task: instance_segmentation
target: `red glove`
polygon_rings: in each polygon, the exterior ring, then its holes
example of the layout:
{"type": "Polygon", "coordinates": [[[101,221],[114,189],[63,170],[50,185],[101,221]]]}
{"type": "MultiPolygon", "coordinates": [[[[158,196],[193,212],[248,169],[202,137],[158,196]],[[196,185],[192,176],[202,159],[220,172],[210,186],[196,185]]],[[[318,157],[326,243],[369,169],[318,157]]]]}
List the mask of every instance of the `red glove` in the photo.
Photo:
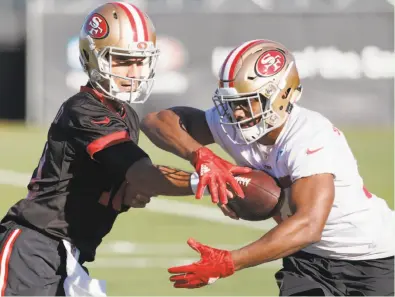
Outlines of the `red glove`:
{"type": "Polygon", "coordinates": [[[251,172],[252,169],[247,167],[241,167],[234,165],[227,161],[217,156],[209,149],[205,147],[202,147],[194,152],[193,159],[193,163],[197,172],[199,175],[199,183],[196,192],[196,198],[200,199],[204,192],[205,187],[208,185],[210,194],[211,194],[213,203],[221,202],[223,204],[227,204],[228,201],[227,196],[227,183],[229,184],[238,197],[244,198],[244,194],[241,187],[234,178],[233,174],[241,174],[251,172]]]}
{"type": "Polygon", "coordinates": [[[198,288],[214,283],[217,279],[226,277],[232,275],[235,271],[233,260],[229,251],[216,249],[197,242],[193,239],[189,239],[187,242],[189,246],[201,254],[201,260],[192,264],[188,265],[168,268],[168,273],[177,274],[170,277],[170,281],[174,282],[174,288],[198,288]]]}

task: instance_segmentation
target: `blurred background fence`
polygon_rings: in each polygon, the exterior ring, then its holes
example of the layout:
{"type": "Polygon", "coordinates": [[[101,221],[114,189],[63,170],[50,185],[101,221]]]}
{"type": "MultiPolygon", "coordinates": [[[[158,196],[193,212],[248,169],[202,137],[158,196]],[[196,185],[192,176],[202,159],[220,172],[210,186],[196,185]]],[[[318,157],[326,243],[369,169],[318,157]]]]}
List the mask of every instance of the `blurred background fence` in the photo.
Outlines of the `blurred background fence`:
{"type": "MultiPolygon", "coordinates": [[[[280,41],[294,52],[305,89],[300,104],[322,112],[339,125],[393,125],[395,60],[394,47],[394,0],[174,0],[136,0],[132,2],[147,12],[153,20],[158,34],[158,43],[162,52],[158,65],[157,78],[152,97],[144,106],[136,105],[136,109],[140,115],[173,105],[188,105],[201,108],[212,107],[211,97],[216,85],[216,76],[220,65],[230,49],[247,40],[262,38],[280,41]]],[[[106,1],[96,0],[0,0],[0,118],[26,119],[28,123],[47,124],[52,120],[61,103],[78,90],[87,80],[78,62],[78,33],[84,17],[90,9],[106,1]]]]}

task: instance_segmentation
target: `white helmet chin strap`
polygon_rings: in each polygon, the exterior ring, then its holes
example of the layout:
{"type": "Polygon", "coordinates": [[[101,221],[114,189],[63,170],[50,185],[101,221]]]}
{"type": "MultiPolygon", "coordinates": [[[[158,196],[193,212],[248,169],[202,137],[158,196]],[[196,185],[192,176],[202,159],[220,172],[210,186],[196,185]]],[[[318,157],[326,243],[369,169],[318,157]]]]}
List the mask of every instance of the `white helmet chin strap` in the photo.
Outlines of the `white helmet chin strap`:
{"type": "Polygon", "coordinates": [[[111,77],[110,82],[111,89],[110,90],[110,95],[116,99],[130,104],[133,103],[144,103],[148,98],[151,92],[153,84],[153,79],[131,79],[131,85],[137,82],[138,86],[137,89],[133,91],[133,90],[125,92],[121,92],[118,87],[111,77]]]}
{"type": "Polygon", "coordinates": [[[249,144],[256,141],[264,131],[264,130],[261,125],[257,124],[257,125],[247,128],[239,128],[235,130],[240,138],[240,139],[244,140],[246,144],[249,144]]]}
{"type": "Polygon", "coordinates": [[[149,84],[145,81],[141,81],[136,79],[139,83],[137,90],[133,91],[121,92],[111,76],[106,74],[104,75],[100,73],[96,70],[91,71],[91,81],[94,86],[103,94],[110,99],[117,100],[128,103],[144,103],[148,97],[151,91],[149,84]],[[101,83],[107,80],[110,87],[110,91],[103,87],[101,83]],[[143,100],[138,101],[138,97],[144,97],[143,100]]]}
{"type": "Polygon", "coordinates": [[[109,79],[110,83],[110,92],[111,96],[121,101],[130,103],[133,99],[133,95],[135,95],[135,98],[139,97],[138,96],[138,94],[135,94],[137,92],[120,92],[120,91],[116,83],[115,83],[113,78],[112,77],[109,79]]]}
{"type": "MultiPolygon", "coordinates": [[[[241,144],[250,144],[256,141],[265,135],[278,127],[279,125],[273,126],[268,125],[265,119],[262,119],[259,123],[251,127],[246,128],[242,128],[238,124],[235,128],[238,138],[243,141],[241,144]]],[[[286,119],[285,117],[280,125],[281,125],[286,119]]]]}

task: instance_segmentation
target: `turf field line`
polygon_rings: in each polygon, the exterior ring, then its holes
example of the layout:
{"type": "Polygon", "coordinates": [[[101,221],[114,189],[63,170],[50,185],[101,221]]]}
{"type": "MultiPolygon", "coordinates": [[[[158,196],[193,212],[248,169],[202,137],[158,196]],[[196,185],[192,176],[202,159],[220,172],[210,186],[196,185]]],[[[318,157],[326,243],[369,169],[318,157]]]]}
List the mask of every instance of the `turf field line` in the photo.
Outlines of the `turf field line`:
{"type": "MultiPolygon", "coordinates": [[[[174,266],[185,265],[199,260],[198,257],[167,258],[157,257],[134,257],[120,257],[116,258],[112,257],[97,257],[93,263],[84,263],[89,268],[133,268],[137,269],[162,268],[166,268],[174,266]]],[[[281,260],[280,260],[270,262],[254,267],[259,269],[276,268],[281,268],[281,260]]]]}
{"type": "MultiPolygon", "coordinates": [[[[198,254],[194,257],[190,256],[195,252],[186,244],[182,243],[141,243],[126,241],[119,241],[115,241],[105,242],[100,245],[97,252],[97,256],[94,263],[87,263],[87,266],[91,268],[133,268],[137,269],[150,268],[166,268],[180,265],[189,264],[198,260],[198,254]]],[[[281,260],[278,260],[264,264],[256,267],[258,268],[280,268],[282,265],[281,260]]],[[[241,245],[229,244],[213,244],[215,247],[230,250],[236,249],[241,247],[241,245]]]]}
{"type": "MultiPolygon", "coordinates": [[[[153,198],[146,208],[147,210],[158,213],[175,215],[185,217],[198,219],[230,225],[244,226],[252,229],[269,230],[275,225],[274,221],[271,219],[265,221],[253,222],[238,220],[234,220],[224,216],[220,210],[216,207],[211,207],[203,205],[198,205],[190,203],[170,200],[163,198],[153,198]]],[[[0,169],[0,184],[9,185],[20,187],[26,187],[31,176],[30,174],[22,173],[9,170],[4,170],[0,169]]]]}
{"type": "Polygon", "coordinates": [[[202,219],[208,221],[216,222],[231,225],[235,225],[247,227],[253,229],[265,230],[269,230],[275,226],[274,220],[270,219],[265,221],[253,222],[246,221],[240,220],[234,220],[224,216],[219,208],[193,204],[185,202],[176,201],[159,198],[153,198],[146,208],[150,211],[187,217],[191,218],[202,219]]]}
{"type": "Polygon", "coordinates": [[[18,187],[26,187],[31,177],[31,174],[22,173],[9,170],[4,170],[0,169],[0,184],[6,185],[10,185],[18,187]]]}
{"type": "MultiPolygon", "coordinates": [[[[145,256],[149,255],[160,256],[188,256],[196,253],[185,243],[174,242],[172,243],[156,243],[152,242],[150,243],[136,242],[121,240],[113,240],[108,242],[104,242],[99,246],[98,251],[101,255],[120,255],[145,256]]],[[[243,244],[224,244],[219,243],[217,244],[211,244],[218,248],[232,250],[240,248],[243,244]]]]}

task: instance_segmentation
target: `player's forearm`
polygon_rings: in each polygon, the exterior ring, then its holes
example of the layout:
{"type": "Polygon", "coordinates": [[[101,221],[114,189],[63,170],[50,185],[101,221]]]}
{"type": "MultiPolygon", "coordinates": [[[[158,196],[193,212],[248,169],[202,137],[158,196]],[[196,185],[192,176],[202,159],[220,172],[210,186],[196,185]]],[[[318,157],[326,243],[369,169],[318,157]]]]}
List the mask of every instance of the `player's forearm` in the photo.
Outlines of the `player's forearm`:
{"type": "Polygon", "coordinates": [[[232,257],[234,261],[236,270],[239,270],[275,260],[288,256],[311,244],[320,240],[320,233],[313,224],[304,218],[298,218],[296,215],[286,220],[271,230],[258,240],[238,250],[232,251],[232,257]]]}
{"type": "Polygon", "coordinates": [[[191,188],[190,183],[191,173],[178,169],[160,165],[155,166],[160,173],[158,173],[157,178],[158,186],[153,188],[157,188],[158,194],[167,195],[174,195],[178,196],[193,195],[193,192],[191,188]]]}
{"type": "Polygon", "coordinates": [[[177,155],[191,162],[192,160],[192,152],[203,146],[198,142],[186,131],[182,128],[179,122],[179,117],[169,110],[165,110],[158,113],[151,114],[145,117],[141,124],[141,129],[154,144],[160,148],[177,155]]]}
{"type": "Polygon", "coordinates": [[[190,179],[191,173],[182,170],[160,165],[154,165],[146,158],[137,162],[130,167],[126,174],[126,179],[133,188],[136,193],[142,193],[150,197],[159,195],[174,196],[179,196],[194,195],[190,185],[190,179]]]}

